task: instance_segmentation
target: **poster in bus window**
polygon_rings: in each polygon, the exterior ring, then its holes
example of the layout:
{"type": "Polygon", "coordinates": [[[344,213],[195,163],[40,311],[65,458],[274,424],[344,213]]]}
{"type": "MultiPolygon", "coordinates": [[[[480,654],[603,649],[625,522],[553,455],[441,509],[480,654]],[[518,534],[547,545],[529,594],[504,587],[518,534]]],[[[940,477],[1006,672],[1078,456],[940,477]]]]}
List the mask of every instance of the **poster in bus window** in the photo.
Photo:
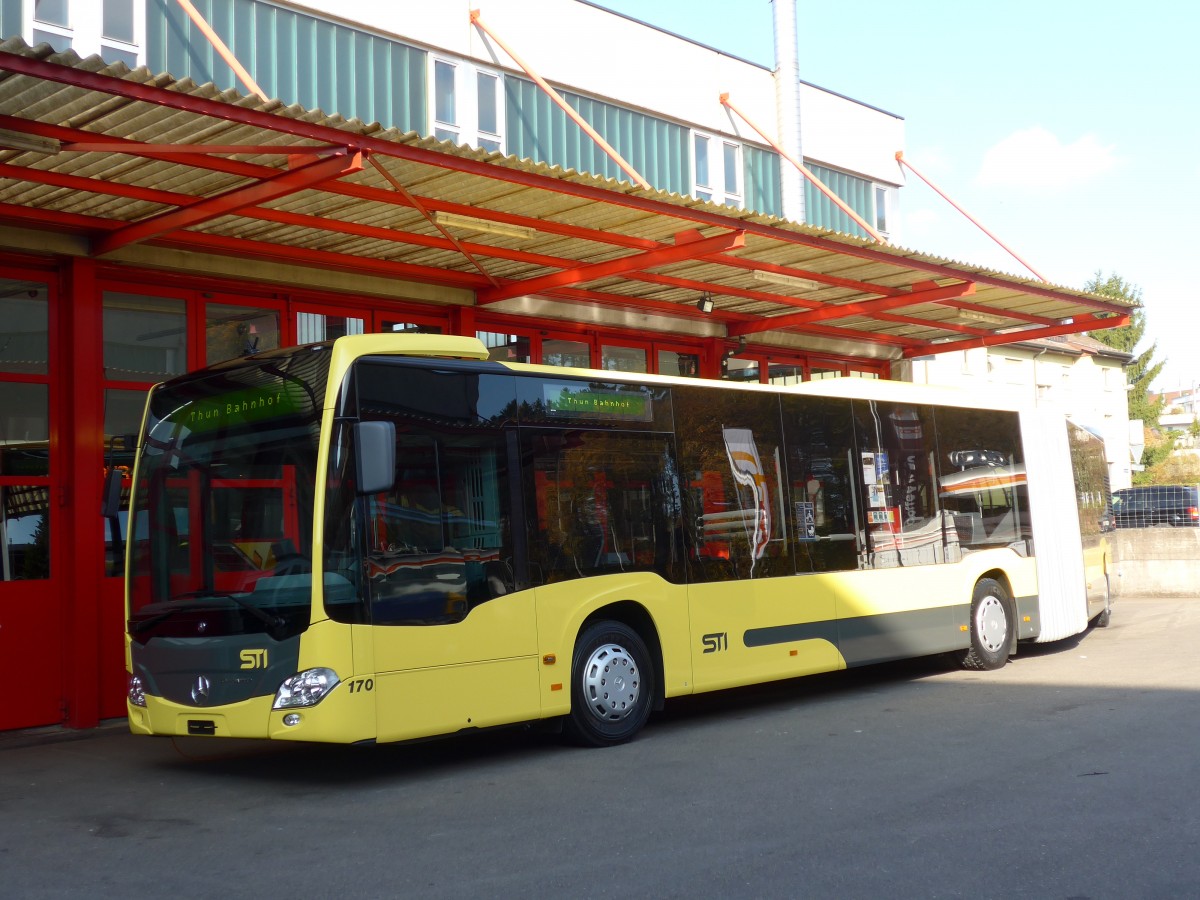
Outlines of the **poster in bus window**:
{"type": "Polygon", "coordinates": [[[872,508],[881,508],[887,506],[887,498],[886,485],[882,484],[867,484],[869,506],[872,508]]]}
{"type": "Polygon", "coordinates": [[[872,452],[862,452],[861,459],[864,485],[871,485],[876,483],[877,479],[876,458],[876,454],[872,452]]]}
{"type": "Polygon", "coordinates": [[[750,489],[753,505],[753,509],[745,510],[740,514],[752,551],[752,560],[761,559],[770,539],[771,527],[771,510],[764,471],[752,431],[748,429],[734,428],[723,428],[723,437],[732,473],[738,483],[750,489]]]}
{"type": "Polygon", "coordinates": [[[799,501],[794,504],[798,539],[804,541],[813,541],[817,540],[815,512],[815,503],[808,501],[799,501]]]}

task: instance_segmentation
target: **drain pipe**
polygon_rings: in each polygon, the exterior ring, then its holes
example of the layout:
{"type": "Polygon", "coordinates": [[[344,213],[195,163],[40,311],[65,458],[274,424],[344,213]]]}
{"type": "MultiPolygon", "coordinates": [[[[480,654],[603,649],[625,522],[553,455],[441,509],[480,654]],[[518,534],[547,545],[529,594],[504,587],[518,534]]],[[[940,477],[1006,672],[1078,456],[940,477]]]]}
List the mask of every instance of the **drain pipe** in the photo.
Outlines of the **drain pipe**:
{"type": "MultiPolygon", "coordinates": [[[[803,163],[800,126],[800,99],[796,0],[772,0],[773,10],[775,55],[776,59],[775,79],[778,139],[783,150],[795,159],[803,163]]],[[[782,214],[785,219],[797,222],[805,222],[805,211],[803,178],[795,166],[781,166],[781,186],[782,214]]]]}

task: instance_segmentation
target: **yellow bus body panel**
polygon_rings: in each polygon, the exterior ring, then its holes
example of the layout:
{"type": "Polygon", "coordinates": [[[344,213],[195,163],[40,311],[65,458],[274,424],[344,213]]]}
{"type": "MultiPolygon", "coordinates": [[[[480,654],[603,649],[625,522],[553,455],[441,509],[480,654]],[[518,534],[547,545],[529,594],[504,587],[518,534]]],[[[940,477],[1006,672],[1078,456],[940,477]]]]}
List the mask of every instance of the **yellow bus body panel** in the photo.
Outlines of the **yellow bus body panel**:
{"type": "Polygon", "coordinates": [[[676,696],[692,692],[691,656],[689,650],[689,617],[686,587],[669,583],[654,573],[637,572],[561,582],[536,588],[539,655],[541,659],[539,682],[543,716],[565,715],[570,711],[572,658],[576,639],[588,619],[607,607],[628,602],[643,608],[653,624],[661,653],[665,697],[676,696]]]}

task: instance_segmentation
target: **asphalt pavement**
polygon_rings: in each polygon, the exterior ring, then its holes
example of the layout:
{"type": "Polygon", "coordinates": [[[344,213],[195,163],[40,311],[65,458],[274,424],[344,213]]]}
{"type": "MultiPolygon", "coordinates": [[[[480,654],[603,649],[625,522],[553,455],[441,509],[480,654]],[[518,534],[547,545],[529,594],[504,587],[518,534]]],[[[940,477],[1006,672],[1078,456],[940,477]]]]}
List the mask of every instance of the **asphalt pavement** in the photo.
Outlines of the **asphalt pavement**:
{"type": "Polygon", "coordinates": [[[1200,653],[1200,600],[1128,597],[1115,606],[1112,626],[1053,644],[1028,646],[1000,672],[966,672],[929,658],[670,702],[632,744],[605,750],[566,748],[551,736],[519,728],[406,746],[336,747],[134,737],[118,722],[84,733],[48,729],[0,735],[0,897],[549,897],[990,897],[1139,898],[1200,896],[1200,653]]]}

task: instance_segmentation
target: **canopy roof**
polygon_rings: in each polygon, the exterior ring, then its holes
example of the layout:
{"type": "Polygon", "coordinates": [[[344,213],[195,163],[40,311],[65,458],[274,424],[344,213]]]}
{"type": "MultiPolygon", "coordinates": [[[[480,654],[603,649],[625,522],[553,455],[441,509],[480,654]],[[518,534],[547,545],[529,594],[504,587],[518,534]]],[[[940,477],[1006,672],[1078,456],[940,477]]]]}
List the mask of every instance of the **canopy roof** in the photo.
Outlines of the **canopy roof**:
{"type": "Polygon", "coordinates": [[[1124,325],[1132,304],[749,212],[401,132],[157,74],[12,40],[0,44],[0,222],[69,232],[86,240],[87,252],[100,259],[139,242],[453,286],[474,291],[477,306],[513,311],[529,296],[553,301],[586,317],[599,307],[722,324],[728,337],[750,336],[765,344],[822,349],[865,358],[900,358],[1124,325]],[[710,314],[697,307],[704,294],[714,301],[710,314]]]}

